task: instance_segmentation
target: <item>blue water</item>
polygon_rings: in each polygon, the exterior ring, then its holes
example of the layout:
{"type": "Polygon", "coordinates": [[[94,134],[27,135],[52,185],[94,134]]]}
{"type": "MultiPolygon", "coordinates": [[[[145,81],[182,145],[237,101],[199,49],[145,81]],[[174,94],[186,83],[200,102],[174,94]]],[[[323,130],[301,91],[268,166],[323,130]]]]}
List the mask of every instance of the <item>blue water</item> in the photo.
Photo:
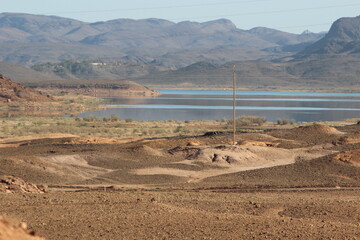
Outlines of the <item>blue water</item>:
{"type": "MultiPolygon", "coordinates": [[[[109,116],[113,114],[117,115],[121,118],[132,118],[136,120],[209,120],[230,119],[232,116],[232,91],[198,90],[158,90],[162,95],[158,97],[151,97],[143,98],[139,97],[117,98],[107,98],[109,104],[105,109],[100,111],[83,113],[80,116],[94,115],[100,117],[109,116]]],[[[360,118],[360,94],[356,93],[324,93],[302,92],[287,92],[239,91],[236,96],[237,116],[253,115],[266,117],[270,121],[274,121],[278,119],[287,119],[297,121],[330,121],[341,120],[349,118],[360,118]]]]}
{"type": "MultiPolygon", "coordinates": [[[[333,93],[311,92],[284,92],[262,91],[237,91],[237,96],[241,95],[250,96],[260,96],[258,95],[265,96],[306,96],[317,97],[315,96],[322,97],[342,97],[340,96],[349,97],[360,97],[360,93],[333,93]]],[[[233,95],[233,91],[229,90],[166,90],[160,89],[162,90],[155,90],[162,94],[171,95],[226,95],[233,95]]]]}

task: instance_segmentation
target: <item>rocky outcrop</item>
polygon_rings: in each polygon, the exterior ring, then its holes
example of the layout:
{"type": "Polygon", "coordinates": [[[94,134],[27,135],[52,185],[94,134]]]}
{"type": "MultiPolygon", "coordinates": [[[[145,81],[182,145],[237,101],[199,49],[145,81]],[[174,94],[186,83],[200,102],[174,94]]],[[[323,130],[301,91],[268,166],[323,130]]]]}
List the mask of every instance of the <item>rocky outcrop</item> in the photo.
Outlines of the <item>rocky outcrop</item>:
{"type": "Polygon", "coordinates": [[[334,22],[330,30],[326,36],[322,39],[310,46],[298,55],[319,54],[358,54],[360,51],[360,16],[352,18],[341,18],[334,22]]]}
{"type": "Polygon", "coordinates": [[[52,101],[52,98],[50,96],[42,94],[42,93],[16,83],[7,78],[0,74],[0,103],[2,102],[4,103],[17,102],[21,101],[24,102],[45,102],[52,101]]]}
{"type": "Polygon", "coordinates": [[[34,184],[24,181],[23,179],[12,176],[0,176],[0,194],[1,192],[8,193],[44,193],[44,190],[41,189],[34,184]]]}

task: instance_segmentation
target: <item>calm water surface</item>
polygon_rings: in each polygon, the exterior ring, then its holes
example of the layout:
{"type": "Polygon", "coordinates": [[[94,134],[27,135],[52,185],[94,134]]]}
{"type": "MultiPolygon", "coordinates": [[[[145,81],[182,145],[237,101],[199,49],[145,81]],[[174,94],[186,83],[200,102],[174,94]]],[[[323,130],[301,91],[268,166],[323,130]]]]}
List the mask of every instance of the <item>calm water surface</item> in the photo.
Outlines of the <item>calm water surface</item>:
{"type": "MultiPolygon", "coordinates": [[[[196,90],[157,90],[163,94],[159,97],[137,98],[107,98],[109,104],[104,110],[93,112],[87,112],[80,115],[82,117],[92,115],[99,117],[109,116],[113,114],[117,115],[122,119],[130,117],[136,120],[207,120],[232,119],[232,91],[196,90]]],[[[274,121],[278,119],[289,119],[297,121],[328,121],[341,120],[349,118],[360,118],[360,94],[332,93],[292,92],[271,92],[241,91],[237,93],[236,101],[237,107],[237,116],[254,115],[266,117],[270,121],[274,121]]]]}

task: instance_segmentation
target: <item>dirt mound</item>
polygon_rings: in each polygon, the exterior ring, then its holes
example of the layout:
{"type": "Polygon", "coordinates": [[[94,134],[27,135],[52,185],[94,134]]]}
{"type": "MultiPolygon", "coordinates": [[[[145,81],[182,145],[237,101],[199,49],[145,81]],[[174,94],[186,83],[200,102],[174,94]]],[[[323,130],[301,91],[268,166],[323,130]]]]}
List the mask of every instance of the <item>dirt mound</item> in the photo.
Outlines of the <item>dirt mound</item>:
{"type": "Polygon", "coordinates": [[[21,101],[42,102],[48,102],[53,100],[50,96],[42,94],[42,93],[16,83],[12,82],[10,79],[6,78],[0,74],[0,102],[5,102],[9,103],[15,101],[21,101]]]}
{"type": "Polygon", "coordinates": [[[25,223],[15,224],[8,221],[7,221],[0,216],[0,239],[3,240],[40,240],[45,239],[40,237],[34,236],[34,232],[27,229],[27,224],[25,223]]]}
{"type": "Polygon", "coordinates": [[[334,159],[342,162],[348,164],[358,167],[360,167],[360,149],[355,149],[357,150],[351,150],[342,152],[338,154],[334,157],[334,159]]]}
{"type": "Polygon", "coordinates": [[[164,154],[161,150],[155,149],[146,145],[140,145],[142,146],[138,146],[131,149],[132,151],[146,155],[155,156],[163,156],[164,154]]]}
{"type": "Polygon", "coordinates": [[[45,192],[35,185],[27,182],[22,179],[12,176],[0,176],[0,192],[11,193],[43,193],[45,192]]]}
{"type": "Polygon", "coordinates": [[[307,147],[313,145],[317,145],[327,143],[337,143],[340,139],[344,137],[345,133],[342,132],[333,127],[317,124],[308,126],[301,126],[297,128],[289,129],[272,130],[268,132],[268,134],[279,139],[281,139],[279,147],[288,147],[292,148],[297,147],[307,147]],[[297,142],[286,142],[283,140],[288,140],[299,141],[297,142]]]}
{"type": "Polygon", "coordinates": [[[307,126],[302,126],[296,129],[293,129],[293,130],[303,134],[339,134],[343,134],[343,133],[336,129],[336,128],[319,124],[313,124],[315,125],[307,126]]]}
{"type": "Polygon", "coordinates": [[[326,155],[331,152],[323,150],[314,152],[307,149],[285,149],[270,147],[247,145],[238,146],[228,145],[217,145],[214,146],[180,147],[167,150],[169,154],[185,159],[175,164],[164,167],[153,167],[133,170],[132,173],[136,175],[168,175],[188,178],[187,182],[199,182],[206,178],[232,173],[257,169],[274,167],[276,166],[293,164],[299,161],[306,161],[326,155]],[[178,168],[179,164],[190,166],[198,166],[200,169],[183,168],[185,167],[178,168]]]}
{"type": "Polygon", "coordinates": [[[263,146],[249,145],[234,146],[230,145],[220,145],[214,147],[210,146],[195,148],[190,148],[178,149],[174,151],[179,151],[186,155],[186,160],[200,161],[205,163],[209,163],[213,164],[226,166],[230,165],[253,166],[267,165],[268,163],[283,162],[290,164],[290,163],[294,163],[297,158],[304,155],[302,151],[292,150],[283,149],[263,146]]]}

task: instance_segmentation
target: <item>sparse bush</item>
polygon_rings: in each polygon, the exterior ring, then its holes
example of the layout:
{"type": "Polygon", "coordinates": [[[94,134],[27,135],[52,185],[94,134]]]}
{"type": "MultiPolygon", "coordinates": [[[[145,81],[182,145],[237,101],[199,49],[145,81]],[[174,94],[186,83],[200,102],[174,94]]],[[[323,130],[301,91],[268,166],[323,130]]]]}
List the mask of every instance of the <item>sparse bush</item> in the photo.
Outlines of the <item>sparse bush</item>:
{"type": "MultiPolygon", "coordinates": [[[[249,126],[255,125],[260,126],[264,124],[267,120],[266,118],[258,116],[244,116],[236,119],[236,127],[249,126]]],[[[230,120],[228,122],[228,127],[232,126],[233,122],[234,121],[230,120]]]]}
{"type": "Polygon", "coordinates": [[[294,124],[294,121],[293,120],[283,119],[278,119],[276,122],[277,125],[283,125],[294,124]]]}
{"type": "Polygon", "coordinates": [[[96,116],[94,116],[90,115],[90,116],[83,117],[83,121],[89,122],[93,122],[98,120],[96,116]]]}
{"type": "Polygon", "coordinates": [[[174,131],[174,133],[178,133],[184,131],[184,128],[181,126],[177,126],[177,127],[174,131]]]}
{"type": "Polygon", "coordinates": [[[120,120],[118,116],[114,114],[110,116],[110,121],[115,122],[120,120]]]}
{"type": "Polygon", "coordinates": [[[125,122],[128,123],[133,122],[133,118],[125,118],[125,122]]]}

